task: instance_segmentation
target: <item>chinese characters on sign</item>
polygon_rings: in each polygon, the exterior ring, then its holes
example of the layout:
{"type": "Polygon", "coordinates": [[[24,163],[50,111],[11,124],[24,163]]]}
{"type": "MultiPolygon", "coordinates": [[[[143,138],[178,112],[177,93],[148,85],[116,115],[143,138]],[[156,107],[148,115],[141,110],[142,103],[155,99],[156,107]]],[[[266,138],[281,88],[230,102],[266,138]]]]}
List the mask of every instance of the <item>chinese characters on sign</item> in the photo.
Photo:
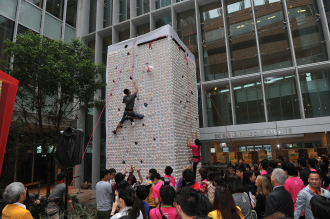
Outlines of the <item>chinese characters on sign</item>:
{"type": "Polygon", "coordinates": [[[251,131],[235,132],[223,133],[219,133],[215,134],[215,139],[237,138],[253,137],[264,136],[272,136],[286,134],[292,134],[292,128],[278,128],[280,129],[259,130],[251,131]]]}

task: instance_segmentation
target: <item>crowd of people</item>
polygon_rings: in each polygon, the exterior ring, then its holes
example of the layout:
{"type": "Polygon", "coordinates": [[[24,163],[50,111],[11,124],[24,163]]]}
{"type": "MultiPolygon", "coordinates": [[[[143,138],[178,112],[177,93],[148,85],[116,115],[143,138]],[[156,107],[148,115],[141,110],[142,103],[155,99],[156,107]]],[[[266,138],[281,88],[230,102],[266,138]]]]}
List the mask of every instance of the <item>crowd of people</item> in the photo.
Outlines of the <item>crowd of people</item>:
{"type": "MultiPolygon", "coordinates": [[[[140,170],[131,165],[128,171],[118,172],[114,168],[102,170],[100,174],[101,181],[96,184],[97,219],[148,219],[244,219],[259,219],[263,218],[270,219],[285,219],[289,218],[296,219],[304,218],[309,219],[321,219],[330,218],[330,165],[327,157],[304,159],[298,159],[298,168],[292,163],[285,163],[281,156],[276,160],[262,160],[258,166],[246,164],[241,158],[236,165],[228,164],[226,170],[211,168],[199,168],[198,173],[202,179],[198,183],[192,166],[188,166],[183,169],[181,178],[177,179],[172,175],[174,169],[168,165],[162,172],[150,168],[148,176],[142,176],[140,170]],[[148,182],[144,183],[144,178],[148,178],[148,182]]],[[[15,182],[6,187],[3,197],[7,204],[2,213],[2,218],[33,218],[29,210],[29,202],[34,200],[27,202],[28,196],[23,183],[15,182]]],[[[54,189],[49,197],[46,211],[50,219],[59,218],[59,204],[64,200],[66,177],[61,172],[58,176],[59,183],[54,189]]],[[[74,211],[72,203],[69,199],[68,203],[74,211]]]]}

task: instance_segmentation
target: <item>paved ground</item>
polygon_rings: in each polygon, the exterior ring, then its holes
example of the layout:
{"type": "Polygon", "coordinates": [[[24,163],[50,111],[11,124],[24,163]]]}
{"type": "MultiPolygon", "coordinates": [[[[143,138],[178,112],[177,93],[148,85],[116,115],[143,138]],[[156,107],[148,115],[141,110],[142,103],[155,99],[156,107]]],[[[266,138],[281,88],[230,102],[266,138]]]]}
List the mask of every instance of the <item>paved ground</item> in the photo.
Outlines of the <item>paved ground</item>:
{"type": "MultiPolygon", "coordinates": [[[[76,194],[80,191],[79,190],[75,190],[73,187],[69,187],[69,192],[70,196],[76,195],[80,202],[82,202],[86,204],[95,204],[96,191],[94,190],[85,190],[81,189],[80,192],[80,194],[76,194]]],[[[41,197],[46,196],[47,187],[46,186],[42,186],[40,189],[40,195],[41,197]]],[[[29,189],[29,193],[36,194],[38,194],[38,188],[32,188],[34,189],[29,189]]],[[[51,186],[51,192],[54,188],[54,186],[51,186]]]]}

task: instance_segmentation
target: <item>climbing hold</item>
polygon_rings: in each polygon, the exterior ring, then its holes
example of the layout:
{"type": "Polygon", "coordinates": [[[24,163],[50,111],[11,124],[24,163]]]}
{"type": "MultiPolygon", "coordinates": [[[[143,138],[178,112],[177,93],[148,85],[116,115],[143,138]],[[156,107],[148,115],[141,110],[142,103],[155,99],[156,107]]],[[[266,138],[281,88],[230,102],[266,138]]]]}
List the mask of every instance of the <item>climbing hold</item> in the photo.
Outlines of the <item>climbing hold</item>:
{"type": "Polygon", "coordinates": [[[118,111],[120,111],[120,108],[118,108],[118,111]]]}
{"type": "Polygon", "coordinates": [[[130,76],[130,80],[132,80],[132,76],[130,76]]]}
{"type": "Polygon", "coordinates": [[[112,81],[115,82],[115,80],[112,81]]]}
{"type": "Polygon", "coordinates": [[[193,94],[193,92],[191,91],[192,96],[193,94]]]}
{"type": "Polygon", "coordinates": [[[146,103],[144,103],[144,106],[147,107],[149,105],[146,103]]]}
{"type": "Polygon", "coordinates": [[[135,142],[135,145],[138,145],[138,142],[135,142]]]}
{"type": "Polygon", "coordinates": [[[145,126],[144,122],[142,125],[143,126],[145,126]]]}
{"type": "Polygon", "coordinates": [[[114,68],[117,69],[117,66],[114,68]]]}
{"type": "Polygon", "coordinates": [[[128,55],[130,55],[129,51],[127,54],[128,55]]]}
{"type": "Polygon", "coordinates": [[[196,118],[195,118],[196,120],[198,119],[196,118]]]}
{"type": "Polygon", "coordinates": [[[112,93],[110,93],[110,96],[112,96],[112,93]]]}
{"type": "Polygon", "coordinates": [[[150,97],[152,94],[153,93],[150,93],[150,97]]]}
{"type": "Polygon", "coordinates": [[[154,141],[156,141],[156,138],[153,138],[154,141]]]}
{"type": "Polygon", "coordinates": [[[139,100],[139,98],[136,99],[139,100]]]}
{"type": "Polygon", "coordinates": [[[180,105],[182,103],[181,99],[180,101],[180,105]]]}
{"type": "Polygon", "coordinates": [[[122,163],[123,164],[127,163],[123,160],[122,163]]]}
{"type": "Polygon", "coordinates": [[[147,177],[146,175],[146,179],[149,179],[148,175],[147,177]]]}
{"type": "Polygon", "coordinates": [[[140,163],[143,163],[143,160],[140,160],[140,163]]]}
{"type": "Polygon", "coordinates": [[[182,78],[184,78],[184,75],[182,75],[182,78]]]}
{"type": "Polygon", "coordinates": [[[125,48],[129,47],[127,46],[129,45],[125,45],[125,48]]]}

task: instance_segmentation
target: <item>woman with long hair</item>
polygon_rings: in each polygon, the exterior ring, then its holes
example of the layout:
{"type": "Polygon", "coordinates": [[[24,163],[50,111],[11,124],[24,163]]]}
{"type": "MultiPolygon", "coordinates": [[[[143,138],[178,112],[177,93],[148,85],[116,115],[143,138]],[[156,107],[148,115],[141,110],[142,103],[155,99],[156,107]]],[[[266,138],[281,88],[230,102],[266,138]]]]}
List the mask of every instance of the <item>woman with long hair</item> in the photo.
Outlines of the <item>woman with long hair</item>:
{"type": "Polygon", "coordinates": [[[246,219],[253,219],[252,213],[251,210],[251,206],[249,197],[244,191],[242,181],[240,177],[236,175],[230,175],[227,179],[227,185],[228,189],[231,193],[236,204],[236,206],[240,207],[242,213],[245,218],[246,219]]]}
{"type": "Polygon", "coordinates": [[[245,170],[243,176],[243,184],[244,190],[248,195],[251,191],[251,194],[255,196],[256,194],[256,190],[255,183],[256,177],[254,172],[250,170],[245,170]]]}
{"type": "Polygon", "coordinates": [[[130,216],[135,219],[143,219],[144,217],[140,207],[141,205],[140,201],[133,188],[129,186],[127,186],[119,190],[119,193],[117,201],[113,203],[112,209],[112,213],[110,215],[112,219],[118,219],[126,215],[130,216]],[[120,210],[117,214],[114,213],[117,209],[118,206],[120,210]]]}
{"type": "Polygon", "coordinates": [[[196,177],[196,171],[198,163],[201,161],[201,143],[197,134],[197,132],[195,133],[196,137],[196,138],[194,142],[196,144],[190,144],[189,137],[187,137],[187,146],[191,148],[192,149],[193,157],[193,164],[194,180],[196,177]]]}
{"type": "Polygon", "coordinates": [[[244,217],[240,209],[235,203],[232,195],[229,190],[225,187],[224,186],[220,186],[215,189],[215,196],[213,206],[213,211],[208,214],[208,216],[214,219],[244,219],[244,217]]]}
{"type": "Polygon", "coordinates": [[[256,198],[255,196],[256,201],[256,205],[251,199],[251,202],[252,206],[257,213],[257,218],[260,219],[264,218],[265,209],[266,205],[266,199],[268,195],[272,192],[272,189],[268,179],[267,180],[266,176],[259,175],[256,180],[255,183],[257,187],[256,198]]]}

